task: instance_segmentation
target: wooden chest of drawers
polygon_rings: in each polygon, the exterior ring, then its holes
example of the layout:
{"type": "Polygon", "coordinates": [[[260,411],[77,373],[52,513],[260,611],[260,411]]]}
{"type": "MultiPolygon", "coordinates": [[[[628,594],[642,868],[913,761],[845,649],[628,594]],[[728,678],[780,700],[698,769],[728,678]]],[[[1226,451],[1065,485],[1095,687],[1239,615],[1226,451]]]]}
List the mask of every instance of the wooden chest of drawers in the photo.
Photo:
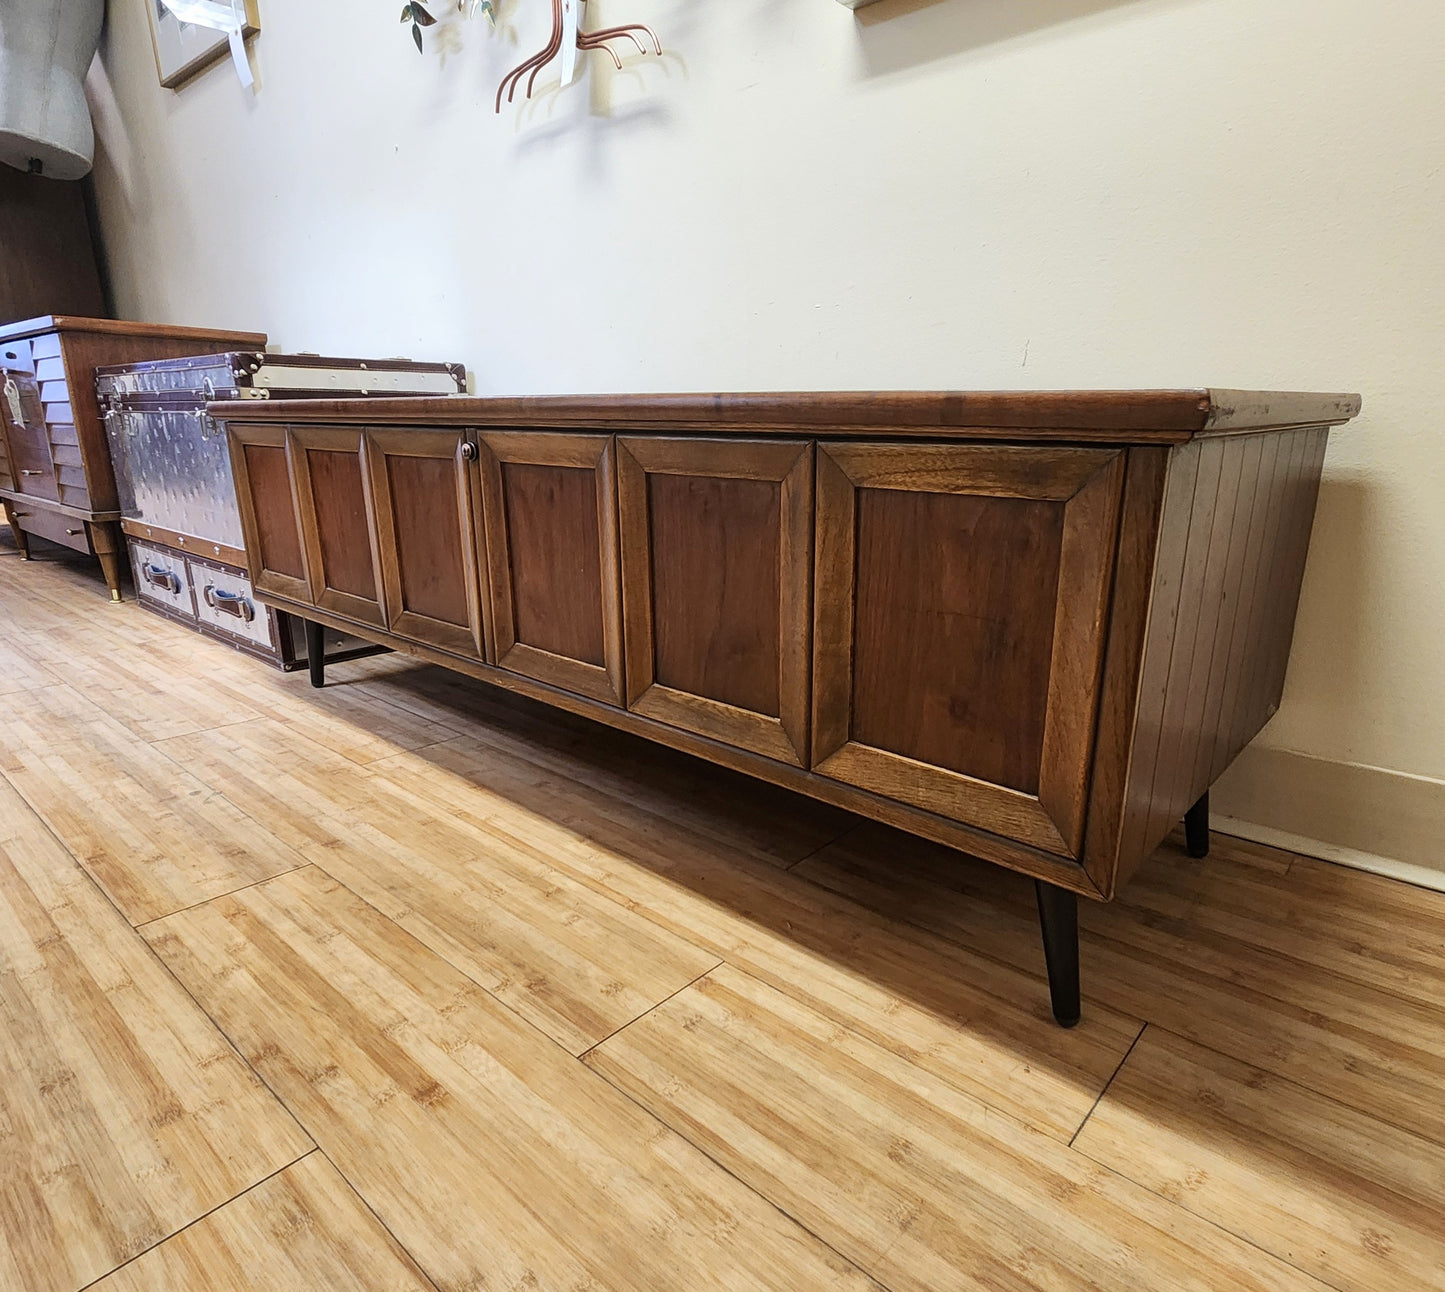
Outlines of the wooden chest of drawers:
{"type": "Polygon", "coordinates": [[[93,385],[96,366],[265,346],[265,335],[58,316],[48,316],[0,327],[0,373],[5,389],[0,398],[0,494],[22,555],[29,556],[28,535],[32,534],[99,557],[113,599],[120,599],[119,581],[124,555],[119,526],[120,516],[108,445],[93,385]]]}
{"type": "Polygon", "coordinates": [[[1059,1020],[1078,1015],[1074,894],[1107,899],[1188,810],[1198,842],[1203,795],[1279,704],[1328,430],[1358,413],[1358,397],[1185,391],[1056,395],[736,395],[212,405],[227,420],[251,577],[263,600],[918,833],[1036,877],[1059,1020]]]}

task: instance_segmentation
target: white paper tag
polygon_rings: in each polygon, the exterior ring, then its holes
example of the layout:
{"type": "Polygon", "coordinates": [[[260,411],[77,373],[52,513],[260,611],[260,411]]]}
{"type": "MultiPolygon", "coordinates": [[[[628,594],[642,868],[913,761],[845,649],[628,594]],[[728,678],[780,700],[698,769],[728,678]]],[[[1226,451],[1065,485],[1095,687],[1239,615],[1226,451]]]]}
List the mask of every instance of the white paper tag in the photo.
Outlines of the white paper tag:
{"type": "Polygon", "coordinates": [[[232,59],[239,79],[243,88],[251,90],[254,86],[254,77],[249,63],[241,28],[237,26],[228,30],[228,41],[232,59]]]}
{"type": "Polygon", "coordinates": [[[13,423],[18,427],[24,426],[24,415],[21,403],[19,387],[12,377],[7,376],[4,388],[4,393],[9,406],[13,423]]]}
{"type": "Polygon", "coordinates": [[[578,54],[577,37],[581,22],[581,13],[585,0],[563,0],[563,22],[561,51],[561,85],[565,87],[573,83],[577,76],[578,64],[578,54]]]}

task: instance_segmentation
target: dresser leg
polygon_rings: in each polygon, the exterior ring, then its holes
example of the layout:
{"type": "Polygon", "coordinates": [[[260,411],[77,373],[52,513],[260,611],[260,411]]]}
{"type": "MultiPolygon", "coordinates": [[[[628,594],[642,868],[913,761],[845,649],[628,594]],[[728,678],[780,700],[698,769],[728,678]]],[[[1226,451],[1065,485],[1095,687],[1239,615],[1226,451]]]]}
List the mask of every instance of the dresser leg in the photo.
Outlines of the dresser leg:
{"type": "Polygon", "coordinates": [[[119,527],[113,523],[86,522],[90,544],[100,562],[113,602],[120,602],[122,598],[120,587],[121,564],[120,555],[122,548],[119,527]]]}
{"type": "Polygon", "coordinates": [[[1196,859],[1207,857],[1210,849],[1209,797],[1208,791],[1186,812],[1184,820],[1188,856],[1196,859]]]}
{"type": "Polygon", "coordinates": [[[14,504],[6,504],[5,509],[6,519],[12,532],[22,560],[30,560],[31,558],[28,536],[20,525],[18,516],[14,509],[14,504]]]}
{"type": "Polygon", "coordinates": [[[1077,910],[1077,897],[1073,892],[1040,880],[1035,880],[1036,894],[1054,1018],[1062,1027],[1071,1028],[1081,1020],[1081,1004],[1077,910]]]}
{"type": "Polygon", "coordinates": [[[311,620],[304,620],[305,635],[310,682],[313,687],[320,688],[324,686],[325,680],[324,646],[324,626],[311,620]]]}

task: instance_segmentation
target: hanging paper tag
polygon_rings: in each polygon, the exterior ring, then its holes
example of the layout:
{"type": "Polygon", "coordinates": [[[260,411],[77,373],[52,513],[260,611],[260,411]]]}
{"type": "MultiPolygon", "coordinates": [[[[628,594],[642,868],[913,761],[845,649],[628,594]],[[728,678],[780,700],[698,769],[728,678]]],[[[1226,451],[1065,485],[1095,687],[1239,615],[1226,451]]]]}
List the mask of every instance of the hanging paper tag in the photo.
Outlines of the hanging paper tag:
{"type": "Polygon", "coordinates": [[[563,0],[563,16],[562,39],[560,54],[561,62],[561,86],[568,86],[576,79],[578,67],[578,52],[577,38],[581,23],[581,13],[585,0],[563,0]]]}
{"type": "Polygon", "coordinates": [[[8,403],[13,423],[18,427],[24,426],[25,422],[19,388],[13,378],[7,375],[4,387],[5,397],[8,403]]]}
{"type": "Polygon", "coordinates": [[[180,22],[221,32],[226,34],[233,64],[242,86],[249,89],[254,87],[254,79],[244,45],[244,23],[243,0],[158,0],[159,4],[174,15],[180,22]]]}
{"type": "Polygon", "coordinates": [[[243,88],[251,90],[254,86],[254,78],[246,51],[241,27],[237,25],[228,30],[228,42],[234,67],[243,88]]]}

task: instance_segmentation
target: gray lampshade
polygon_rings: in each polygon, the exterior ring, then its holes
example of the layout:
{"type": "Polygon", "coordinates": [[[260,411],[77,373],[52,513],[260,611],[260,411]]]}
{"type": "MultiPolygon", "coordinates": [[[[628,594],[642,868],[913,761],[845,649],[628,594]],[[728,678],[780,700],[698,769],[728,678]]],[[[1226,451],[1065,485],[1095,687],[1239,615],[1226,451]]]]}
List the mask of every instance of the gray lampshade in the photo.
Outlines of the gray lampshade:
{"type": "Polygon", "coordinates": [[[0,0],[0,161],[25,171],[39,167],[41,174],[58,179],[78,179],[90,171],[93,159],[94,137],[82,83],[97,48],[104,12],[104,0],[0,0]]]}

